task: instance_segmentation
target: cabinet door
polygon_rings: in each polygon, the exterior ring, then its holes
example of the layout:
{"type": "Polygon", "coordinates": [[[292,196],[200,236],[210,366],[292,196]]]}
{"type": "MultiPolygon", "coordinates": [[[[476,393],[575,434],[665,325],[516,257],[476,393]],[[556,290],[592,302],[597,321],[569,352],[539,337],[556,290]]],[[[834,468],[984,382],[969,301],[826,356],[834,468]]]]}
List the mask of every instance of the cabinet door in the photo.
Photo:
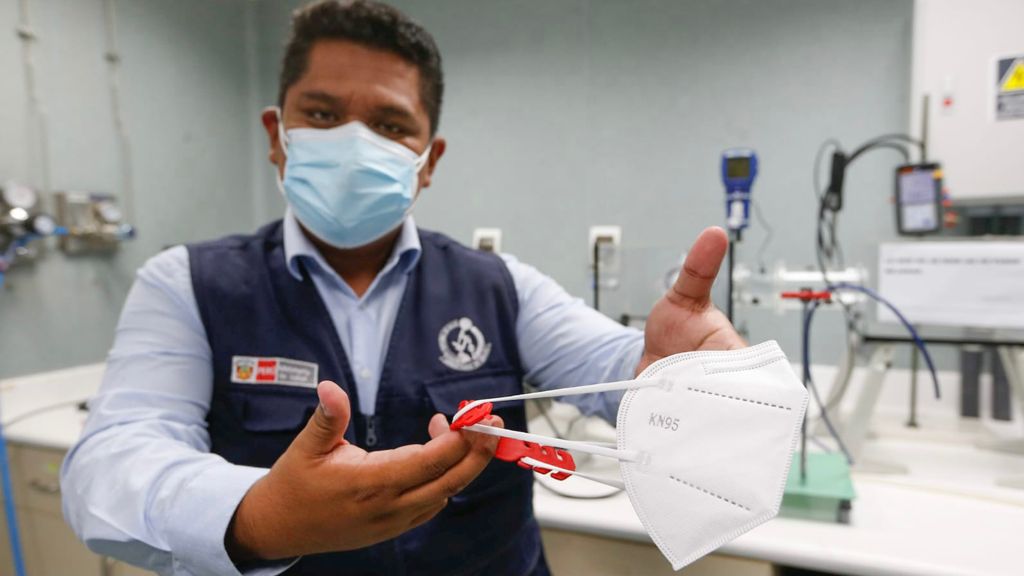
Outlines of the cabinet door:
{"type": "MultiPolygon", "coordinates": [[[[22,550],[27,573],[33,576],[100,576],[102,572],[101,565],[101,558],[90,551],[77,539],[61,518],[44,513],[19,509],[18,514],[19,526],[22,542],[22,550]]],[[[5,521],[0,523],[0,574],[13,575],[14,573],[5,521]]]]}
{"type": "MultiPolygon", "coordinates": [[[[64,522],[61,511],[61,499],[59,487],[59,467],[65,453],[63,451],[8,444],[12,481],[26,571],[32,576],[100,576],[102,572],[101,558],[87,549],[64,522]]],[[[6,520],[0,511],[0,575],[14,575],[12,556],[10,551],[6,520]]],[[[0,499],[5,499],[8,495],[0,494],[0,499]]]]}
{"type": "Polygon", "coordinates": [[[110,560],[109,563],[109,572],[103,576],[154,576],[155,573],[137,567],[123,562],[110,560]]]}
{"type": "Polygon", "coordinates": [[[678,574],[689,576],[774,576],[776,572],[770,563],[746,559],[716,555],[708,555],[685,568],[681,574],[676,572],[653,544],[645,544],[552,529],[542,529],[542,537],[545,547],[545,554],[553,574],[586,574],[590,576],[674,576],[678,574]]]}

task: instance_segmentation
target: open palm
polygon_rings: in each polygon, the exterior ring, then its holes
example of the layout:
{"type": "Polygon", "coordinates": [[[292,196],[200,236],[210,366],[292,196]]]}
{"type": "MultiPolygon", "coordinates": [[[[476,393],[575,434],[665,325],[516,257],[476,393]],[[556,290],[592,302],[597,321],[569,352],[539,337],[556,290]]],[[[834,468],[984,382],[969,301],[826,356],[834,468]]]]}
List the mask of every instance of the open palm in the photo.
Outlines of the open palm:
{"type": "Polygon", "coordinates": [[[746,344],[723,313],[714,306],[710,294],[712,286],[728,248],[728,237],[722,228],[712,227],[704,230],[697,239],[688,254],[678,277],[672,288],[654,305],[646,323],[644,352],[637,369],[637,374],[657,360],[678,353],[699,350],[726,350],[745,347],[746,344]]]}

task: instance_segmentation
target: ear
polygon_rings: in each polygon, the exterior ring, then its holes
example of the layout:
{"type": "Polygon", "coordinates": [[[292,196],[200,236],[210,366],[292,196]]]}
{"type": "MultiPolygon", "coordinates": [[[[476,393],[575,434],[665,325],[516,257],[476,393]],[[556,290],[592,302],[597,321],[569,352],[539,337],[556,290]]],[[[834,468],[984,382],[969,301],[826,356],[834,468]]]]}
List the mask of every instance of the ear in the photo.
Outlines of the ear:
{"type": "Polygon", "coordinates": [[[269,162],[282,170],[285,162],[285,157],[283,149],[283,144],[280,140],[280,133],[278,128],[278,124],[280,120],[276,107],[269,106],[264,108],[261,114],[261,122],[267,134],[269,147],[268,158],[269,162]]]}
{"type": "Polygon", "coordinates": [[[440,159],[446,151],[446,140],[442,137],[436,137],[433,141],[430,152],[428,156],[427,161],[423,169],[420,173],[420,189],[428,188],[431,183],[433,173],[440,159]]]}

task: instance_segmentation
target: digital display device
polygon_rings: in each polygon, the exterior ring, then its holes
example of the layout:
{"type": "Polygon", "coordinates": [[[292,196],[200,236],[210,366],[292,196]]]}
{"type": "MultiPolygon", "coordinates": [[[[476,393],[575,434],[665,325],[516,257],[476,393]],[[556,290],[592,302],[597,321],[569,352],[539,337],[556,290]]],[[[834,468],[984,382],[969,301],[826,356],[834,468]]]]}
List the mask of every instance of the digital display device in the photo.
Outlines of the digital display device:
{"type": "Polygon", "coordinates": [[[728,178],[750,178],[751,159],[747,157],[739,157],[737,158],[726,158],[726,174],[728,178]]]}
{"type": "Polygon", "coordinates": [[[895,197],[897,229],[901,235],[919,235],[937,232],[942,228],[942,171],[938,164],[902,165],[896,169],[896,192],[895,197]]]}
{"type": "Polygon", "coordinates": [[[751,148],[731,148],[723,151],[721,159],[721,173],[726,195],[726,225],[729,230],[737,232],[747,227],[749,223],[751,189],[758,172],[758,159],[756,154],[751,148]]]}

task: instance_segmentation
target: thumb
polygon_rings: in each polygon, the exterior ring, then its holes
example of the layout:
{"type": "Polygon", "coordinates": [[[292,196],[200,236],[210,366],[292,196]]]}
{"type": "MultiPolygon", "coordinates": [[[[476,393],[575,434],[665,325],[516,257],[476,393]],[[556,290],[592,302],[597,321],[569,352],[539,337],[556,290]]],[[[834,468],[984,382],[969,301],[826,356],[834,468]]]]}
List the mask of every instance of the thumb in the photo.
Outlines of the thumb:
{"type": "Polygon", "coordinates": [[[727,251],[729,240],[725,231],[718,227],[709,227],[700,234],[689,251],[679,275],[673,287],[669,292],[670,299],[679,300],[679,303],[691,305],[709,302],[711,289],[727,251]]]}
{"type": "Polygon", "coordinates": [[[335,382],[324,380],[318,385],[317,392],[320,402],[319,406],[295,440],[297,447],[305,453],[319,455],[326,454],[345,441],[343,437],[349,423],[351,412],[349,399],[346,393],[335,382]]]}

